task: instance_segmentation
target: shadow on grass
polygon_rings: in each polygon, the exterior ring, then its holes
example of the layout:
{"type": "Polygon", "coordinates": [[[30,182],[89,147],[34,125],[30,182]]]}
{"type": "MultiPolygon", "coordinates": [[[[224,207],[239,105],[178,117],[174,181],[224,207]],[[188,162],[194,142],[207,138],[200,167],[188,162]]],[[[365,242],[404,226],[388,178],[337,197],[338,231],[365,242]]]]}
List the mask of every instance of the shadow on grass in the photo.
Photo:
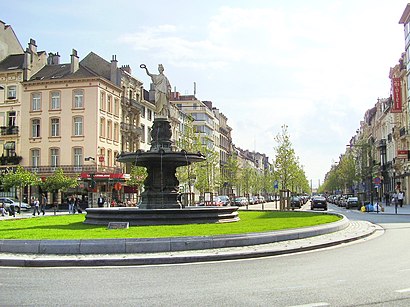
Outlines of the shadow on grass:
{"type": "Polygon", "coordinates": [[[31,230],[83,230],[101,228],[106,228],[106,226],[102,225],[91,225],[85,224],[82,222],[73,222],[73,223],[62,225],[54,225],[50,224],[46,225],[37,225],[21,227],[9,228],[7,228],[8,231],[12,231],[31,230]]]}

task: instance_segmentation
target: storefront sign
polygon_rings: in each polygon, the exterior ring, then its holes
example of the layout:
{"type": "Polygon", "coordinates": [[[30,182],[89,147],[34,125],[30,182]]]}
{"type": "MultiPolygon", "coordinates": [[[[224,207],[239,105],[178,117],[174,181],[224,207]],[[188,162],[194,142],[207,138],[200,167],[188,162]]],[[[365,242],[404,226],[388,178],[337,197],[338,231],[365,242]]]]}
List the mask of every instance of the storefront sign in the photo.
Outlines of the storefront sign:
{"type": "Polygon", "coordinates": [[[400,78],[394,78],[392,79],[393,99],[393,105],[391,111],[393,113],[401,113],[402,111],[402,96],[401,83],[400,78]]]}
{"type": "Polygon", "coordinates": [[[408,150],[398,150],[397,153],[397,158],[400,159],[407,159],[408,157],[408,150]]]}

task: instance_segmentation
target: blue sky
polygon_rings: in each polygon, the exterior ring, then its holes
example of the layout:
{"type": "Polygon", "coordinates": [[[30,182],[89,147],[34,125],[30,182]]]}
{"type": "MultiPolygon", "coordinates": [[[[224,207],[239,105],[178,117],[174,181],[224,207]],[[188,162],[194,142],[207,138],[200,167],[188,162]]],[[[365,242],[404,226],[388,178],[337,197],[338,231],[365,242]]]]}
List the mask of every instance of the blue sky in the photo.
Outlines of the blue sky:
{"type": "Polygon", "coordinates": [[[293,0],[211,1],[195,0],[134,1],[130,0],[44,1],[18,0],[1,4],[0,19],[12,26],[24,49],[30,38],[36,39],[39,51],[59,52],[62,62],[69,62],[71,50],[76,49],[81,59],[92,51],[109,60],[115,54],[120,65],[130,64],[134,76],[143,81],[145,87],[149,89],[149,79],[139,67],[142,62],[155,71],[158,64],[162,63],[173,88],[183,94],[193,94],[195,81],[198,100],[209,100],[226,115],[233,132],[234,143],[241,148],[262,152],[274,159],[275,136],[280,132],[283,124],[287,124],[292,143],[309,179],[316,186],[340,155],[359,126],[366,110],[374,106],[378,98],[388,97],[390,93],[389,69],[397,64],[404,49],[403,25],[397,24],[408,2],[401,0],[293,0]]]}

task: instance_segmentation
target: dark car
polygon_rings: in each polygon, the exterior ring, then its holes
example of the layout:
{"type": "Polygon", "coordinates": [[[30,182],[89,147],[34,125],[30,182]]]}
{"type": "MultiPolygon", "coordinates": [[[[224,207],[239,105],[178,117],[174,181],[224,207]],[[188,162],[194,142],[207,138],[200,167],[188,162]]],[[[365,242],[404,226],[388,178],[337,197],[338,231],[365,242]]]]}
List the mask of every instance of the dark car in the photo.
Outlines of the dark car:
{"type": "Polygon", "coordinates": [[[313,210],[317,208],[320,208],[324,210],[327,210],[327,202],[325,197],[319,196],[315,196],[317,197],[312,198],[311,203],[311,210],[313,210]]]}
{"type": "Polygon", "coordinates": [[[296,196],[292,196],[294,197],[291,197],[290,202],[290,207],[293,208],[301,208],[302,204],[302,202],[300,198],[301,197],[296,196]]]}

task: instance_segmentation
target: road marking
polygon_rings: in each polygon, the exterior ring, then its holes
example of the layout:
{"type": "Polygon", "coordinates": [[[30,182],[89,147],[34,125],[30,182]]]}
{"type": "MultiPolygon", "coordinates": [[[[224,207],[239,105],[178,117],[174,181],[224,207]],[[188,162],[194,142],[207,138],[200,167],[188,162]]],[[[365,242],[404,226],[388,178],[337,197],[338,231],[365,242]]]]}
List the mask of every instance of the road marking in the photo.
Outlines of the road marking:
{"type": "Polygon", "coordinates": [[[325,302],[319,302],[317,303],[313,303],[301,305],[295,305],[290,307],[315,307],[326,306],[330,306],[330,304],[325,302]]]}
{"type": "Polygon", "coordinates": [[[406,288],[408,289],[395,290],[395,292],[400,293],[410,292],[410,288],[406,288]]]}

